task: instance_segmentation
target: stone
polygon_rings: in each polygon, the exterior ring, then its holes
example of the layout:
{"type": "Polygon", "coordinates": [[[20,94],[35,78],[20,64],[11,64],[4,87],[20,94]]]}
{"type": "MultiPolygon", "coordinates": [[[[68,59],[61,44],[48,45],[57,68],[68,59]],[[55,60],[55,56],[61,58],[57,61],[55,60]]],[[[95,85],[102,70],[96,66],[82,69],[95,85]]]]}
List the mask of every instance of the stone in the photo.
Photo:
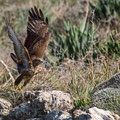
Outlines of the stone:
{"type": "Polygon", "coordinates": [[[119,115],[120,115],[120,88],[104,88],[106,89],[102,89],[100,90],[95,92],[92,97],[92,102],[93,106],[95,106],[102,109],[114,111],[115,112],[119,115]]]}
{"type": "Polygon", "coordinates": [[[28,92],[30,97],[31,94],[33,99],[34,98],[36,98],[32,100],[19,105],[14,108],[10,110],[9,115],[7,117],[11,118],[12,120],[16,119],[18,120],[22,120],[19,118],[23,118],[21,119],[24,120],[32,118],[38,118],[43,119],[46,114],[47,116],[49,111],[50,112],[54,110],[54,111],[58,111],[58,112],[62,110],[64,111],[68,111],[72,109],[74,106],[73,107],[73,102],[71,97],[70,94],[62,92],[63,91],[57,91],[53,90],[55,91],[48,91],[50,92],[44,91],[34,91],[28,92]]]}
{"type": "Polygon", "coordinates": [[[109,111],[106,111],[102,109],[100,109],[96,107],[91,107],[93,108],[89,108],[88,113],[84,112],[83,112],[80,110],[75,111],[74,113],[77,112],[79,113],[75,116],[75,120],[120,120],[120,117],[116,114],[113,113],[109,111]]]}
{"type": "Polygon", "coordinates": [[[81,109],[78,109],[73,112],[74,116],[74,119],[77,120],[88,120],[92,117],[87,113],[86,112],[79,110],[81,109]]]}
{"type": "Polygon", "coordinates": [[[52,112],[49,112],[41,118],[31,118],[26,120],[72,120],[72,115],[71,117],[70,113],[63,111],[58,111],[60,112],[54,111],[50,111],[52,112]]]}
{"type": "Polygon", "coordinates": [[[71,114],[65,111],[61,111],[57,112],[58,111],[53,111],[49,113],[48,113],[45,118],[45,120],[72,120],[72,116],[70,115],[71,114]]]}
{"type": "Polygon", "coordinates": [[[111,113],[113,112],[102,110],[104,109],[99,109],[96,107],[91,108],[89,110],[89,114],[91,115],[91,119],[89,120],[120,120],[120,117],[118,115],[111,113]]]}
{"type": "Polygon", "coordinates": [[[107,88],[120,88],[120,73],[116,73],[115,75],[110,78],[110,79],[105,81],[97,86],[94,90],[94,92],[98,91],[99,90],[107,88]]]}
{"type": "Polygon", "coordinates": [[[33,105],[38,105],[35,103],[44,103],[45,105],[45,109],[50,111],[55,110],[59,110],[57,111],[62,110],[67,111],[73,109],[73,107],[74,107],[72,98],[70,94],[62,92],[63,91],[58,91],[54,90],[49,92],[43,91],[39,91],[39,96],[35,99],[34,100],[33,105]]]}
{"type": "Polygon", "coordinates": [[[0,114],[3,115],[9,114],[8,113],[10,109],[11,109],[12,105],[9,101],[3,98],[0,98],[0,114]]]}

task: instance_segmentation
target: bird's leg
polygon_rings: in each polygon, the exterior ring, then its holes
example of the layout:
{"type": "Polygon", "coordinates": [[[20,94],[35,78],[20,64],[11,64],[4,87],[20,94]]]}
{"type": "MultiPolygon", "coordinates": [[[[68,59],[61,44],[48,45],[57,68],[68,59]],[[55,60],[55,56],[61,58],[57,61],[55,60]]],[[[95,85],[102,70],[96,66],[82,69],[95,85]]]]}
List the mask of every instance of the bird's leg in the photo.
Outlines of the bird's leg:
{"type": "Polygon", "coordinates": [[[38,81],[39,77],[39,73],[42,71],[38,70],[34,75],[37,75],[33,78],[35,79],[35,77],[38,81]]]}
{"type": "Polygon", "coordinates": [[[34,75],[34,82],[36,78],[38,81],[38,73],[40,72],[36,72],[34,75]]]}
{"type": "Polygon", "coordinates": [[[23,91],[23,85],[19,90],[22,94],[23,91]]]}
{"type": "Polygon", "coordinates": [[[21,91],[23,91],[23,87],[24,87],[30,82],[30,78],[29,80],[25,81],[20,90],[21,91]]]}
{"type": "Polygon", "coordinates": [[[39,78],[39,74],[37,72],[37,82],[39,78]]]}
{"type": "Polygon", "coordinates": [[[23,93],[23,88],[22,90],[23,86],[20,90],[21,93],[23,93]]]}

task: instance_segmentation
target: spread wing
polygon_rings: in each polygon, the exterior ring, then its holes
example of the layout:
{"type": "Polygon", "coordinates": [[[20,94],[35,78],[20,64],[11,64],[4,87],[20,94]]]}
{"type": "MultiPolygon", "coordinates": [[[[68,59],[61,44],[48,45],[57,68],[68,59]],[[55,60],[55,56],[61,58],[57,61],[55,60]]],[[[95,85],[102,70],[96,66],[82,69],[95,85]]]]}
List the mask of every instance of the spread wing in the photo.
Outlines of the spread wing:
{"type": "Polygon", "coordinates": [[[27,50],[23,45],[20,40],[19,40],[15,34],[15,33],[10,25],[6,19],[7,30],[8,28],[8,33],[9,37],[13,43],[14,47],[14,50],[16,55],[15,56],[12,52],[11,56],[12,58],[15,62],[22,62],[24,66],[27,66],[25,67],[29,66],[29,64],[30,58],[27,50]]]}
{"type": "Polygon", "coordinates": [[[28,49],[30,56],[33,59],[31,60],[38,58],[43,58],[44,54],[45,51],[48,45],[49,39],[48,25],[48,21],[47,17],[45,21],[44,16],[41,10],[40,9],[38,10],[35,6],[34,8],[30,8],[32,9],[29,11],[28,23],[27,30],[27,37],[25,41],[25,44],[24,44],[27,49],[28,49]]]}

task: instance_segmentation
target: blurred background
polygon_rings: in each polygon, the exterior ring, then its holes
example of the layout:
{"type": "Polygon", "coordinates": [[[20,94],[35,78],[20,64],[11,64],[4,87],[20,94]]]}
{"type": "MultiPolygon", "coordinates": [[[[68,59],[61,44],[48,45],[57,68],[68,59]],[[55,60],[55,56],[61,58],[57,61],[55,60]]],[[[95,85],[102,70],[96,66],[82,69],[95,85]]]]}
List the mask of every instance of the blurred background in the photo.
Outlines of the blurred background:
{"type": "Polygon", "coordinates": [[[31,81],[31,87],[27,86],[24,90],[31,89],[35,89],[44,83],[49,83],[55,89],[63,90],[63,91],[71,93],[75,101],[75,105],[79,107],[84,106],[89,104],[92,92],[96,85],[108,79],[120,70],[120,15],[120,0],[0,0],[0,89],[5,91],[13,89],[13,87],[10,87],[18,74],[16,70],[16,66],[10,57],[10,53],[13,52],[13,47],[12,43],[9,39],[6,28],[4,17],[6,16],[9,20],[18,37],[24,41],[26,34],[27,23],[28,11],[31,7],[36,6],[41,9],[47,18],[48,16],[51,35],[49,46],[47,50],[45,56],[45,60],[48,62],[44,66],[45,70],[32,80],[31,81]]]}

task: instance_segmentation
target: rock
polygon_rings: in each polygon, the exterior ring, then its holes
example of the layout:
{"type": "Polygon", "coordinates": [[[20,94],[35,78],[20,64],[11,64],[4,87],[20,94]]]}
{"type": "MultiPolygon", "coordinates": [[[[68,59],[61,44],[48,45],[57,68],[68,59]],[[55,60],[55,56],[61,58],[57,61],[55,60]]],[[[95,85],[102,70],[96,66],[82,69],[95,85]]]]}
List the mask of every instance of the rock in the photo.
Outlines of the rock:
{"type": "Polygon", "coordinates": [[[43,83],[45,84],[39,85],[32,90],[34,91],[27,91],[23,93],[19,92],[16,93],[17,99],[16,98],[16,103],[14,103],[16,106],[24,102],[30,101],[38,97],[41,90],[42,91],[52,91],[53,88],[51,84],[47,83],[43,83]]]}
{"type": "Polygon", "coordinates": [[[45,109],[47,110],[51,110],[55,109],[60,110],[70,110],[74,107],[73,105],[73,101],[70,95],[70,94],[62,92],[63,91],[58,91],[55,90],[51,91],[31,91],[33,92],[29,91],[25,92],[24,97],[26,99],[35,101],[32,103],[36,105],[36,101],[38,105],[38,103],[45,103],[45,109]]]}
{"type": "Polygon", "coordinates": [[[0,98],[0,113],[1,115],[5,115],[8,114],[9,111],[12,106],[12,104],[7,100],[3,98],[0,98]]]}
{"type": "Polygon", "coordinates": [[[25,120],[30,118],[41,117],[41,115],[42,115],[46,114],[44,112],[44,108],[43,110],[44,106],[45,105],[41,105],[41,108],[39,105],[39,108],[34,107],[33,108],[32,103],[28,102],[21,104],[18,106],[10,110],[9,115],[7,117],[12,119],[10,120],[17,120],[15,119],[20,120],[25,120]]]}
{"type": "Polygon", "coordinates": [[[74,105],[73,107],[73,101],[71,95],[67,93],[61,92],[63,91],[59,91],[53,90],[55,91],[45,92],[47,91],[42,92],[44,91],[39,91],[39,96],[34,100],[33,104],[36,105],[38,104],[39,105],[38,103],[43,103],[41,104],[45,103],[45,108],[48,112],[48,110],[50,111],[55,110],[59,110],[57,111],[62,110],[68,110],[66,111],[73,109],[74,105]]]}
{"type": "Polygon", "coordinates": [[[61,91],[48,91],[50,92],[42,91],[33,91],[32,93],[28,92],[30,96],[31,94],[33,98],[36,97],[38,97],[28,102],[21,104],[14,108],[10,110],[8,117],[13,119],[11,120],[24,120],[32,118],[39,118],[43,119],[44,116],[48,114],[47,113],[54,110],[54,111],[58,111],[58,112],[62,110],[66,111],[71,110],[74,106],[73,107],[73,102],[71,97],[70,94],[66,93],[64,93],[61,91]],[[22,118],[24,119],[21,119],[22,118]]]}
{"type": "Polygon", "coordinates": [[[32,118],[30,119],[25,119],[28,120],[44,120],[40,118],[32,118]]]}
{"type": "Polygon", "coordinates": [[[109,111],[106,111],[102,109],[99,109],[95,107],[91,108],[90,108],[88,112],[89,113],[82,112],[78,110],[77,110],[79,114],[75,117],[75,120],[120,120],[120,117],[117,115],[109,111]]]}
{"type": "Polygon", "coordinates": [[[97,86],[94,91],[95,92],[102,89],[109,88],[120,88],[120,73],[118,73],[116,74],[108,80],[106,81],[105,81],[97,86]]]}
{"type": "MultiPolygon", "coordinates": [[[[9,106],[8,108],[7,106],[7,114],[8,112],[10,113],[8,115],[0,117],[0,119],[3,118],[5,118],[1,120],[74,120],[72,119],[77,120],[120,120],[119,116],[109,111],[106,111],[102,109],[99,109],[95,107],[89,109],[88,112],[84,112],[80,110],[77,110],[73,111],[74,105],[73,107],[73,102],[71,97],[70,94],[66,93],[61,92],[63,91],[58,91],[52,90],[54,91],[28,91],[24,93],[24,96],[30,100],[17,106],[14,108],[13,108],[9,111],[9,106]]],[[[107,94],[111,94],[110,90],[108,90],[107,91],[106,95],[107,94]],[[110,93],[108,93],[108,91],[110,92],[110,93]]],[[[115,90],[114,93],[113,92],[112,97],[116,92],[115,90]]],[[[105,92],[105,90],[102,94],[103,94],[104,97],[105,92]]],[[[4,101],[6,100],[2,100],[8,105],[10,105],[4,101]]],[[[111,89],[113,89],[114,88],[109,88],[111,89]]],[[[119,94],[120,92],[120,91],[118,92],[119,94]]],[[[97,102],[97,97],[96,100],[97,102]]]]}
{"type": "Polygon", "coordinates": [[[79,109],[77,111],[76,109],[73,113],[74,115],[74,119],[77,120],[90,120],[91,117],[89,113],[84,112],[79,109]]]}
{"type": "Polygon", "coordinates": [[[89,114],[91,115],[91,119],[89,120],[120,120],[120,117],[118,115],[111,113],[113,112],[102,110],[104,109],[99,109],[95,107],[89,109],[89,114]]]}
{"type": "Polygon", "coordinates": [[[108,110],[114,111],[118,114],[120,115],[120,88],[104,88],[106,89],[102,89],[98,91],[96,91],[92,97],[92,100],[93,106],[97,106],[96,107],[108,110]]]}
{"type": "Polygon", "coordinates": [[[42,118],[36,118],[26,119],[29,120],[72,120],[72,116],[67,112],[63,111],[56,112],[58,111],[52,111],[48,113],[42,118]]]}
{"type": "Polygon", "coordinates": [[[42,118],[36,118],[26,119],[29,120],[72,120],[72,116],[67,112],[63,111],[56,112],[58,111],[52,111],[50,112],[42,118]]]}
{"type": "Polygon", "coordinates": [[[53,111],[49,113],[48,113],[45,118],[45,120],[72,120],[72,116],[70,115],[71,114],[65,111],[61,111],[57,112],[58,111],[53,111]]]}
{"type": "Polygon", "coordinates": [[[116,74],[108,80],[102,83],[95,88],[93,92],[94,92],[93,97],[92,95],[92,100],[93,106],[95,106],[99,108],[105,109],[106,110],[110,110],[115,112],[120,115],[120,73],[118,73],[116,74]]]}
{"type": "Polygon", "coordinates": [[[27,101],[31,101],[38,97],[41,91],[27,91],[23,93],[24,100],[27,101]]]}

